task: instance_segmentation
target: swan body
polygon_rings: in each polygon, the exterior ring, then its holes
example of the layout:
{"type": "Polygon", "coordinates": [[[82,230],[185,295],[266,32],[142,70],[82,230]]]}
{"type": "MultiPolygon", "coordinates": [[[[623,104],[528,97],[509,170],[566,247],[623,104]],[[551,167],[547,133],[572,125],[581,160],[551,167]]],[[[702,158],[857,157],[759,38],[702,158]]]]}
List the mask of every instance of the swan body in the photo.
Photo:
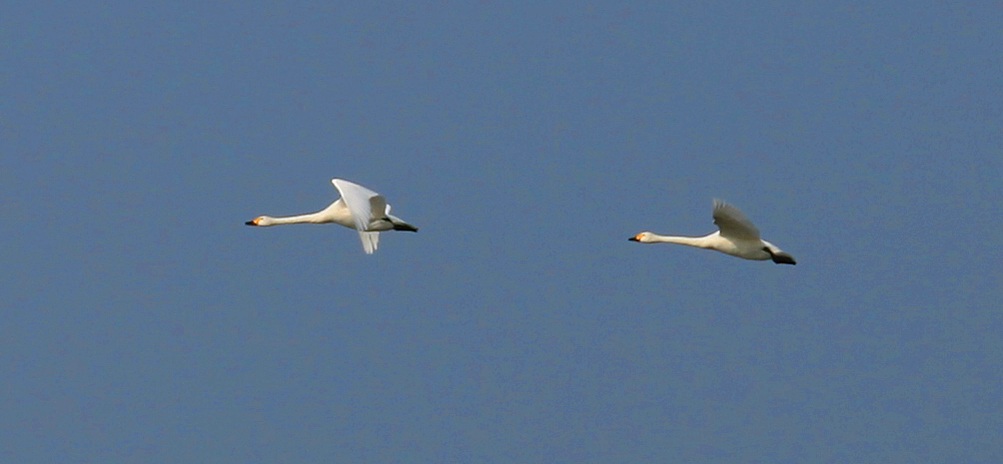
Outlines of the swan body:
{"type": "Polygon", "coordinates": [[[660,235],[645,231],[627,240],[643,243],[670,243],[714,250],[736,257],[752,260],[771,260],[777,264],[796,264],[794,257],[767,241],[761,239],[759,231],[745,215],[735,207],[719,200],[714,200],[713,214],[714,222],[720,230],[701,237],[669,236],[660,235]]]}
{"type": "Polygon", "coordinates": [[[370,255],[378,249],[379,233],[383,231],[398,230],[417,232],[418,228],[390,214],[391,208],[382,195],[352,182],[335,178],[332,183],[342,196],[321,211],[301,215],[280,217],[260,216],[244,224],[251,226],[266,227],[275,225],[308,223],[313,224],[333,223],[358,231],[365,252],[370,255]]]}

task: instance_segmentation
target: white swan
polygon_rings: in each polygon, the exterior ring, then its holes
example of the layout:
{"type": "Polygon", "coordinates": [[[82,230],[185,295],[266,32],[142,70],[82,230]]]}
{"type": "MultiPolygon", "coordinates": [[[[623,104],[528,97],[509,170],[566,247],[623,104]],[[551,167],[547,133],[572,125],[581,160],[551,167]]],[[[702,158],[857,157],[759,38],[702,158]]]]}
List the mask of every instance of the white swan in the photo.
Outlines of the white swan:
{"type": "Polygon", "coordinates": [[[357,184],[341,179],[331,179],[333,184],[341,194],[341,198],[337,200],[324,209],[314,213],[284,217],[260,216],[245,223],[246,225],[264,227],[285,224],[310,223],[314,224],[335,223],[358,231],[365,253],[370,254],[377,250],[380,231],[399,230],[417,232],[416,227],[390,214],[391,208],[383,196],[357,184]]]}
{"type": "Polygon", "coordinates": [[[627,240],[645,243],[672,243],[714,250],[737,257],[752,260],[763,260],[772,259],[773,263],[796,265],[795,259],[771,243],[761,239],[759,230],[737,208],[719,200],[714,200],[713,214],[714,222],[720,230],[703,237],[664,236],[648,232],[642,232],[627,240]]]}

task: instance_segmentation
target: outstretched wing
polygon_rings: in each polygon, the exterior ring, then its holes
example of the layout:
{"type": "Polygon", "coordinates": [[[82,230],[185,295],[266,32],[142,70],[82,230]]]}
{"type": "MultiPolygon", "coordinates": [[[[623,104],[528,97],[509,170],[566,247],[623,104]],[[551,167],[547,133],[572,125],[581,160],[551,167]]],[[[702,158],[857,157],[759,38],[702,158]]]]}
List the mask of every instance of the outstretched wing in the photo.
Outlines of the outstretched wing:
{"type": "Polygon", "coordinates": [[[744,214],[735,207],[720,200],[714,199],[713,213],[714,223],[719,227],[721,236],[726,238],[756,240],[760,239],[760,232],[744,214]]]}
{"type": "Polygon", "coordinates": [[[359,232],[363,247],[367,254],[372,254],[378,248],[379,232],[366,231],[373,219],[385,217],[386,202],[384,197],[375,192],[357,184],[341,179],[332,179],[332,183],[338,190],[351,215],[357,231],[359,232]]]}

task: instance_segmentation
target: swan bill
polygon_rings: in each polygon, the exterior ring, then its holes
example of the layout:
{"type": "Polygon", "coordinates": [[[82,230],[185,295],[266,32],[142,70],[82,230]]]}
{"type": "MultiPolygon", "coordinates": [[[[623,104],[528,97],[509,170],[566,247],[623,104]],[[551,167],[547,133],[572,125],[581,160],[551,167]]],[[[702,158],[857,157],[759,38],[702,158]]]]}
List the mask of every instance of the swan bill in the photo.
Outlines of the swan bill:
{"type": "Polygon", "coordinates": [[[252,226],[256,226],[257,224],[253,221],[247,221],[246,220],[245,225],[252,226]]]}

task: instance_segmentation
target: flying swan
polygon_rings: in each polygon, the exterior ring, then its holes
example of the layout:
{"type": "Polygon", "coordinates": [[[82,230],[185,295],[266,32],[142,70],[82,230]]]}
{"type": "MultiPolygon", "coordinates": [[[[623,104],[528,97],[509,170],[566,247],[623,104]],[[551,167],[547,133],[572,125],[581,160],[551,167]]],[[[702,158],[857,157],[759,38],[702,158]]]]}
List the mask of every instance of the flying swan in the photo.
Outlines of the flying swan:
{"type": "Polygon", "coordinates": [[[794,257],[786,253],[771,243],[761,239],[759,230],[745,216],[742,212],[735,207],[719,200],[714,200],[713,214],[714,222],[720,230],[701,237],[664,236],[645,231],[627,240],[643,243],[672,243],[714,250],[737,257],[752,260],[765,260],[770,259],[777,264],[796,264],[794,257]]]}
{"type": "Polygon", "coordinates": [[[380,232],[389,230],[418,231],[416,227],[390,214],[391,208],[383,196],[364,187],[346,180],[336,178],[331,181],[342,197],[324,209],[314,213],[284,217],[260,216],[245,223],[246,225],[263,227],[286,224],[308,223],[313,224],[335,223],[358,231],[365,252],[370,255],[377,250],[380,232]]]}

